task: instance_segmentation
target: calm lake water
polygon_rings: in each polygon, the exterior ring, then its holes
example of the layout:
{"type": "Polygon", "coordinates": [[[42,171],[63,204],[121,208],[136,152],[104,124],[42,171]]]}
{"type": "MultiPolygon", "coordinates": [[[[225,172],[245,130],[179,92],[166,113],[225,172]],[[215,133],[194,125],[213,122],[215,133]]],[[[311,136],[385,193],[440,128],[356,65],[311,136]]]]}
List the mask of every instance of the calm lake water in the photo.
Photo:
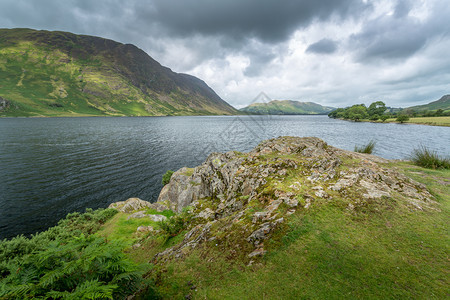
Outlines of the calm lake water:
{"type": "Polygon", "coordinates": [[[107,207],[110,203],[136,197],[149,201],[156,201],[161,187],[161,176],[169,169],[176,170],[184,166],[193,167],[202,163],[211,151],[223,152],[231,150],[249,151],[264,139],[286,135],[297,136],[316,136],[337,147],[353,151],[355,144],[364,144],[372,139],[377,142],[375,154],[387,158],[403,159],[408,156],[413,148],[424,145],[446,156],[450,151],[450,128],[415,125],[359,123],[330,119],[326,116],[198,116],[200,117],[80,118],[0,118],[0,238],[6,238],[19,234],[28,234],[43,230],[54,225],[69,212],[82,211],[88,207],[92,208],[107,207]]]}

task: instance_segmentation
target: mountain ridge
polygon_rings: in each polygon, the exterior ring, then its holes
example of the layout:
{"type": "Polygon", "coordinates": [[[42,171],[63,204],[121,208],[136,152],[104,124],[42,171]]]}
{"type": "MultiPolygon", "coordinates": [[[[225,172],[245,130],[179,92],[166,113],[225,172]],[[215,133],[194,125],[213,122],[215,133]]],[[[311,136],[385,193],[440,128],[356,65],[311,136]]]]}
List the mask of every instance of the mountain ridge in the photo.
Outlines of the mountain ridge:
{"type": "Polygon", "coordinates": [[[430,102],[426,104],[413,106],[406,108],[407,109],[415,110],[419,111],[428,110],[434,110],[441,109],[445,111],[446,110],[450,110],[450,94],[446,94],[448,95],[443,95],[440,99],[430,102]]]}
{"type": "Polygon", "coordinates": [[[163,66],[142,50],[131,44],[124,44],[104,38],[59,31],[40,31],[23,29],[0,29],[0,67],[4,76],[0,75],[0,96],[10,104],[8,109],[3,109],[2,114],[15,116],[92,115],[122,115],[129,116],[223,114],[234,114],[238,111],[223,100],[202,80],[191,75],[173,72],[170,68],[163,66]]]}
{"type": "Polygon", "coordinates": [[[319,104],[312,102],[302,102],[294,100],[273,100],[266,103],[253,103],[246,107],[240,109],[240,111],[253,114],[263,114],[286,115],[308,115],[327,114],[336,108],[323,106],[319,104]]]}

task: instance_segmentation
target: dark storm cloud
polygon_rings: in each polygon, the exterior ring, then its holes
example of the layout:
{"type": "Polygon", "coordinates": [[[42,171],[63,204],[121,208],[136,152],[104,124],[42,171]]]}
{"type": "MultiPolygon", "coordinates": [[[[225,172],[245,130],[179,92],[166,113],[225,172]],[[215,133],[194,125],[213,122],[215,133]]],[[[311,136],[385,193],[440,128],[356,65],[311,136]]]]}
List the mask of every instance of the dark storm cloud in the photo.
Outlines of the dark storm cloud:
{"type": "Polygon", "coordinates": [[[137,3],[138,7],[137,12],[139,19],[145,19],[157,22],[164,30],[168,30],[172,35],[183,36],[197,34],[211,36],[216,35],[229,36],[239,40],[244,38],[253,37],[269,43],[276,43],[287,39],[297,29],[308,26],[311,22],[328,20],[332,17],[345,18],[351,16],[358,16],[371,6],[360,0],[324,0],[320,1],[300,0],[283,0],[279,1],[267,0],[250,0],[246,1],[238,0],[217,1],[205,0],[156,0],[150,6],[141,2],[137,3]]]}
{"type": "Polygon", "coordinates": [[[334,53],[337,49],[337,43],[334,41],[326,38],[319,41],[308,46],[306,50],[306,52],[322,54],[330,54],[334,53]]]}
{"type": "Polygon", "coordinates": [[[107,35],[124,41],[130,33],[150,36],[154,38],[170,37],[175,38],[187,38],[195,36],[221,37],[223,46],[227,48],[242,47],[242,41],[254,38],[266,43],[277,43],[288,39],[295,30],[306,27],[315,21],[325,21],[332,18],[339,19],[345,19],[351,17],[359,17],[363,12],[372,7],[361,0],[323,0],[319,1],[301,0],[283,0],[279,1],[267,0],[215,0],[156,0],[152,1],[136,0],[123,1],[117,0],[94,1],[88,0],[69,0],[65,1],[43,0],[38,1],[22,0],[1,0],[0,5],[0,16],[3,20],[2,24],[10,24],[9,27],[31,27],[39,29],[55,29],[89,33],[99,35],[107,35]]]}
{"type": "Polygon", "coordinates": [[[196,53],[190,53],[190,58],[183,61],[183,67],[189,69],[202,62],[212,58],[223,58],[230,54],[243,53],[250,56],[251,64],[245,72],[253,77],[263,68],[264,62],[270,63],[272,53],[261,53],[262,49],[251,48],[253,52],[249,52],[249,44],[256,40],[264,44],[274,45],[288,40],[292,33],[301,28],[305,28],[313,22],[358,18],[372,7],[368,4],[364,4],[364,0],[323,0],[319,1],[301,0],[282,0],[278,1],[268,0],[157,0],[152,1],[138,0],[125,1],[115,0],[92,1],[88,0],[69,0],[65,1],[45,0],[36,1],[26,0],[1,0],[0,5],[0,22],[3,27],[29,27],[39,29],[62,30],[105,37],[126,43],[133,43],[159,58],[164,56],[168,48],[175,46],[170,39],[181,41],[196,53]]]}
{"type": "Polygon", "coordinates": [[[447,19],[450,12],[448,6],[438,4],[433,7],[431,19],[425,22],[414,16],[408,15],[413,7],[413,2],[407,1],[398,1],[392,15],[384,15],[365,23],[362,31],[357,34],[352,35],[349,40],[349,49],[357,52],[357,57],[360,62],[376,62],[382,60],[387,60],[387,61],[407,59],[425,47],[428,43],[434,39],[438,39],[449,34],[449,27],[447,23],[447,19]]]}
{"type": "Polygon", "coordinates": [[[2,0],[0,3],[0,27],[23,27],[39,29],[69,31],[74,33],[94,35],[126,41],[133,32],[128,31],[135,14],[133,11],[134,6],[133,1],[105,0],[104,1],[74,0],[61,1],[47,0],[32,1],[28,0],[2,0]]]}

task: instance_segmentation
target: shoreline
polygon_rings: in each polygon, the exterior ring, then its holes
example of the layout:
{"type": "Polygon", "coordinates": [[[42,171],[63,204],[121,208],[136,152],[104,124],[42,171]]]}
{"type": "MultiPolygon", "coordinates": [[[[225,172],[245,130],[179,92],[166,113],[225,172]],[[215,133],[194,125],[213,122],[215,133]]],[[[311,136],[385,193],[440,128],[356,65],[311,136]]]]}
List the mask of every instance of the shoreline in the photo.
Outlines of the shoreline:
{"type": "Polygon", "coordinates": [[[450,127],[450,116],[445,116],[443,117],[422,117],[412,118],[409,120],[402,123],[399,122],[394,118],[387,119],[386,121],[372,121],[367,119],[363,119],[358,121],[349,120],[349,119],[336,118],[336,119],[350,122],[367,122],[380,124],[384,124],[393,123],[405,125],[409,124],[422,125],[433,126],[446,127],[450,127]],[[441,123],[437,122],[433,122],[434,120],[439,121],[443,122],[441,123]],[[417,120],[417,119],[421,119],[422,120],[417,120]]]}

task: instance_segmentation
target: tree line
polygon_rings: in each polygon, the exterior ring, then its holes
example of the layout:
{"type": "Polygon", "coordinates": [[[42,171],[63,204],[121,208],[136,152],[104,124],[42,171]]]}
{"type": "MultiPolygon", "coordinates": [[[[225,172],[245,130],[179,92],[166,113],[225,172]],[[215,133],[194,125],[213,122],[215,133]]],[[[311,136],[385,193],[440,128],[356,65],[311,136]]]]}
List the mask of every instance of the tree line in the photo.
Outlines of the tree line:
{"type": "Polygon", "coordinates": [[[380,120],[383,122],[390,118],[394,118],[400,123],[407,121],[411,117],[425,117],[446,116],[450,115],[450,112],[441,109],[435,110],[418,111],[408,108],[395,110],[387,107],[383,101],[378,101],[371,103],[368,108],[365,104],[356,104],[349,107],[336,109],[328,114],[329,118],[334,118],[357,121],[366,120],[376,121],[380,120]]]}
{"type": "Polygon", "coordinates": [[[348,120],[359,121],[363,119],[368,119],[374,121],[380,120],[384,121],[391,117],[391,113],[387,113],[387,108],[384,102],[380,101],[373,102],[368,108],[365,104],[356,104],[352,106],[344,108],[339,108],[329,113],[328,116],[331,118],[347,119],[348,120]]]}

